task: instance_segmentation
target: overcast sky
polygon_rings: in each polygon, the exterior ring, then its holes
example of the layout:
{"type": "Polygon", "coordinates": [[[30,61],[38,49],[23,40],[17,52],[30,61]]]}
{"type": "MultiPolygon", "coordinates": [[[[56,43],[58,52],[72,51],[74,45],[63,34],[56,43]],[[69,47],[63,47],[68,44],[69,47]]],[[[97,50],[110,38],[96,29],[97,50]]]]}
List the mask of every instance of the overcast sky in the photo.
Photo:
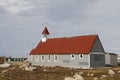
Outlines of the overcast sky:
{"type": "Polygon", "coordinates": [[[24,55],[29,54],[32,48],[36,47],[36,46],[39,42],[41,38],[41,33],[45,24],[48,28],[50,33],[50,37],[63,37],[76,36],[83,35],[98,34],[100,38],[104,48],[106,52],[112,52],[120,54],[120,0],[0,0],[0,55],[24,55]]]}

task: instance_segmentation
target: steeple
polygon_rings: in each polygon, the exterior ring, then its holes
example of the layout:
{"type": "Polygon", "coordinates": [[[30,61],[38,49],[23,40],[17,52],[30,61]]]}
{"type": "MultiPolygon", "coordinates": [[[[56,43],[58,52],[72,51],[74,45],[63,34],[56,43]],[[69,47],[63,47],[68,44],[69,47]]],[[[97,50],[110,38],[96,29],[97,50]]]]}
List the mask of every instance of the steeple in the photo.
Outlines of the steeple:
{"type": "Polygon", "coordinates": [[[47,37],[49,34],[49,32],[46,26],[45,27],[42,33],[43,34],[42,38],[42,42],[46,42],[47,38],[47,37]]]}
{"type": "Polygon", "coordinates": [[[49,35],[49,32],[46,26],[45,27],[42,33],[42,34],[46,35],[45,34],[49,35]]]}

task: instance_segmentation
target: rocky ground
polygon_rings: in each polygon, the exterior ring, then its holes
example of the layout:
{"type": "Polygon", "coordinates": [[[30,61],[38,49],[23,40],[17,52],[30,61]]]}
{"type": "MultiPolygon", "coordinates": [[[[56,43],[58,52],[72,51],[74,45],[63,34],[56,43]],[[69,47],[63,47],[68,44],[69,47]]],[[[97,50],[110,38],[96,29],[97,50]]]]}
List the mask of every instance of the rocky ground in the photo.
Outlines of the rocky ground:
{"type": "Polygon", "coordinates": [[[108,68],[96,69],[78,69],[68,68],[58,67],[60,66],[52,67],[36,67],[33,71],[31,70],[26,69],[26,67],[25,63],[15,63],[17,64],[12,64],[10,67],[6,68],[0,68],[0,80],[120,80],[120,68],[119,66],[115,67],[108,68]]]}

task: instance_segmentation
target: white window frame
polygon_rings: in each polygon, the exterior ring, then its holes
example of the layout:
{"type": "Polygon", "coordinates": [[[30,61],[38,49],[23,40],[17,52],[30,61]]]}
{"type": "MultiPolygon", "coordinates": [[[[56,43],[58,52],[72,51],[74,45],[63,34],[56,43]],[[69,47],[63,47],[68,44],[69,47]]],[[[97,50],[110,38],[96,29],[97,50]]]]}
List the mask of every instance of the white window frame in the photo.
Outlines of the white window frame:
{"type": "Polygon", "coordinates": [[[35,55],[35,61],[38,62],[39,60],[39,56],[37,55],[35,55]]]}
{"type": "Polygon", "coordinates": [[[14,60],[15,61],[17,61],[15,57],[14,60]]]}
{"type": "Polygon", "coordinates": [[[58,60],[58,55],[56,54],[54,54],[54,61],[57,62],[58,60]]]}
{"type": "Polygon", "coordinates": [[[75,59],[75,54],[71,54],[71,59],[75,59]],[[74,56],[74,57],[73,58],[73,56],[74,56]]]}
{"type": "Polygon", "coordinates": [[[83,59],[84,55],[83,57],[83,54],[79,54],[79,58],[82,59],[83,59]],[[81,56],[82,56],[82,57],[81,58],[81,56]]]}
{"type": "Polygon", "coordinates": [[[45,60],[45,55],[43,53],[41,56],[41,61],[44,62],[45,60]]]}
{"type": "Polygon", "coordinates": [[[48,54],[48,62],[52,61],[51,60],[51,56],[52,55],[48,54]]]}

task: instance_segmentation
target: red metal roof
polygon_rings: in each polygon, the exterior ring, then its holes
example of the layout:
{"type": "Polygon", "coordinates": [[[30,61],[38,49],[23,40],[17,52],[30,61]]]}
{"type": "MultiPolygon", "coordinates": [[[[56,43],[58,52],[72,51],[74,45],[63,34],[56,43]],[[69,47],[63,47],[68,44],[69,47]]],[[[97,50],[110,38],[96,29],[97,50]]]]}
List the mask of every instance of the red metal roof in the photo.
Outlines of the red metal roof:
{"type": "Polygon", "coordinates": [[[42,33],[43,34],[49,34],[49,32],[47,28],[48,27],[45,27],[42,33]]]}
{"type": "Polygon", "coordinates": [[[39,54],[89,54],[96,39],[97,35],[88,35],[84,36],[78,36],[74,37],[62,38],[55,38],[47,39],[47,41],[45,42],[40,41],[40,42],[35,49],[33,49],[30,53],[30,55],[39,54]]]}

